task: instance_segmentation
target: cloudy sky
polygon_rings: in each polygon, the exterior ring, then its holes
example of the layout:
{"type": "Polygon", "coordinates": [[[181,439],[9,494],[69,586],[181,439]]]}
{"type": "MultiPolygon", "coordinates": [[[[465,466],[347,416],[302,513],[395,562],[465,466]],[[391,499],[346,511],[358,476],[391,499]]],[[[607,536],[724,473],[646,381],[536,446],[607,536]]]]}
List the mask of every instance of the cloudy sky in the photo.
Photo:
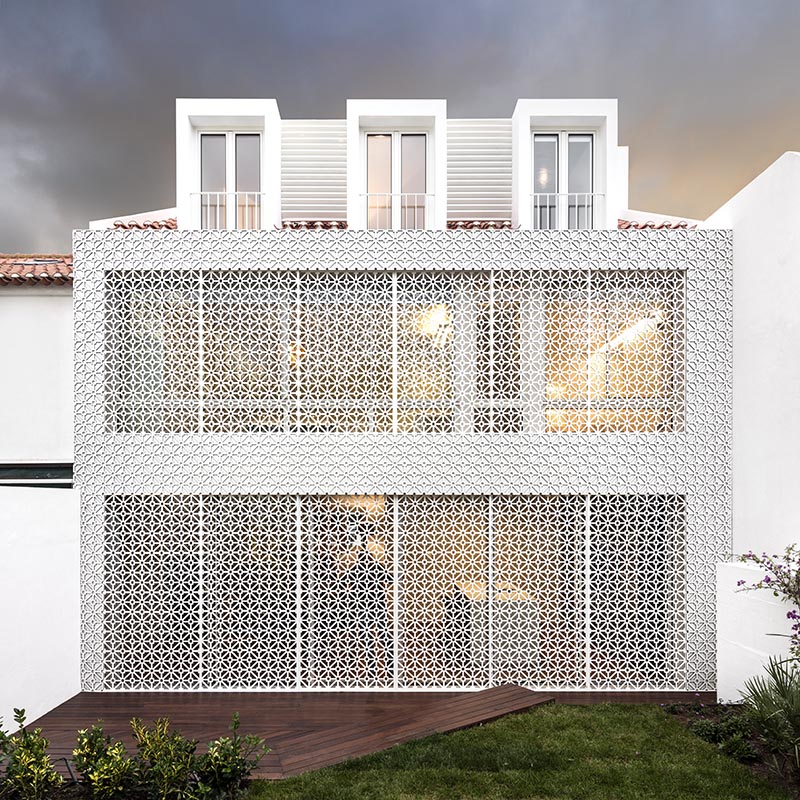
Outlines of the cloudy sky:
{"type": "Polygon", "coordinates": [[[276,97],[283,117],[343,117],[346,97],[446,97],[450,116],[510,116],[517,97],[618,97],[620,102],[620,143],[631,146],[631,207],[703,218],[788,149],[800,150],[800,0],[442,0],[215,0],[0,0],[0,253],[68,250],[72,228],[85,227],[89,220],[174,205],[174,97],[276,97]]]}

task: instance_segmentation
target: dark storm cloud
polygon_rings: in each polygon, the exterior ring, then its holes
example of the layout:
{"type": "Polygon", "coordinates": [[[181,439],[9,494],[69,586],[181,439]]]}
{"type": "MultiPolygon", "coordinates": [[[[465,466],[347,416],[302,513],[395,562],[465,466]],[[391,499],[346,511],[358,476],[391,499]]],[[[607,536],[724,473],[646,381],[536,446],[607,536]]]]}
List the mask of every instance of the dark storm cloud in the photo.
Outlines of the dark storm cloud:
{"type": "Polygon", "coordinates": [[[92,219],[174,205],[174,97],[277,97],[283,117],[342,117],[346,97],[446,97],[451,116],[510,116],[517,97],[619,97],[620,139],[631,148],[631,206],[703,218],[783,152],[800,147],[800,0],[706,0],[662,2],[610,0],[566,0],[542,2],[383,0],[205,2],[0,0],[0,251],[61,250],[69,247],[70,231],[92,219]]]}

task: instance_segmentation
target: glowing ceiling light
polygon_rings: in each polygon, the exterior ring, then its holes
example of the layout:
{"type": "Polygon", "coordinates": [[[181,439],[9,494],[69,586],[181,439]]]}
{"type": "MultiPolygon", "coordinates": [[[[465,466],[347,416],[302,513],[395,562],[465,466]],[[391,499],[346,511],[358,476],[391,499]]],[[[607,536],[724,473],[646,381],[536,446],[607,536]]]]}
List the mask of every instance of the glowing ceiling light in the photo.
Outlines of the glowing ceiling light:
{"type": "Polygon", "coordinates": [[[439,347],[443,347],[449,339],[452,333],[452,319],[449,306],[446,304],[437,304],[426,309],[417,322],[418,331],[422,334],[433,339],[434,344],[439,347]]]}
{"type": "Polygon", "coordinates": [[[288,357],[290,366],[295,368],[299,366],[305,356],[305,351],[300,341],[292,341],[288,347],[288,357]]]}
{"type": "Polygon", "coordinates": [[[656,330],[659,325],[664,321],[664,314],[660,311],[656,310],[651,316],[641,319],[634,324],[623,331],[596,351],[594,355],[605,353],[623,346],[629,345],[643,338],[656,330]]]}

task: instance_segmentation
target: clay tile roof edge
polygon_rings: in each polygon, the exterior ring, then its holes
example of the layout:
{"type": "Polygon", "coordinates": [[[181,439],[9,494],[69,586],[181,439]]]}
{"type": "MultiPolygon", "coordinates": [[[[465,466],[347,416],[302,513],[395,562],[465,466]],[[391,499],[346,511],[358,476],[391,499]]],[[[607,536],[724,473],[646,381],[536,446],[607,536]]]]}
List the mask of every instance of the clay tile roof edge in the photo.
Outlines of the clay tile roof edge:
{"type": "Polygon", "coordinates": [[[73,274],[73,259],[71,254],[0,254],[0,286],[9,285],[64,285],[72,282],[73,274]]]}

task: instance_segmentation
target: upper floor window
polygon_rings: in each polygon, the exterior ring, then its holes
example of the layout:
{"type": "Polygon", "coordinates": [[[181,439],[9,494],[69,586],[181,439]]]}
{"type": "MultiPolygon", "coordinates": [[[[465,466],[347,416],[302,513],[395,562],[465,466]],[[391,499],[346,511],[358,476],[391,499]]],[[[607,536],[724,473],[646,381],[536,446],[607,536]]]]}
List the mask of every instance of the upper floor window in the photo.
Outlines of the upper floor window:
{"type": "Polygon", "coordinates": [[[284,432],[477,433],[672,432],[684,429],[684,277],[680,271],[598,270],[463,272],[149,270],[109,272],[106,287],[106,407],[109,430],[121,432],[284,432]]]}
{"type": "Polygon", "coordinates": [[[251,132],[209,132],[200,134],[200,185],[199,200],[201,229],[259,229],[261,225],[261,134],[251,132]]]}
{"type": "Polygon", "coordinates": [[[594,135],[590,133],[556,131],[550,132],[536,132],[532,134],[533,167],[531,205],[532,215],[532,228],[537,230],[558,229],[589,229],[594,227],[596,207],[599,195],[595,193],[594,156],[594,135]]]}
{"type": "Polygon", "coordinates": [[[429,227],[431,212],[428,189],[428,136],[424,132],[393,132],[366,133],[366,190],[365,194],[367,223],[368,229],[422,229],[429,227]]]}

